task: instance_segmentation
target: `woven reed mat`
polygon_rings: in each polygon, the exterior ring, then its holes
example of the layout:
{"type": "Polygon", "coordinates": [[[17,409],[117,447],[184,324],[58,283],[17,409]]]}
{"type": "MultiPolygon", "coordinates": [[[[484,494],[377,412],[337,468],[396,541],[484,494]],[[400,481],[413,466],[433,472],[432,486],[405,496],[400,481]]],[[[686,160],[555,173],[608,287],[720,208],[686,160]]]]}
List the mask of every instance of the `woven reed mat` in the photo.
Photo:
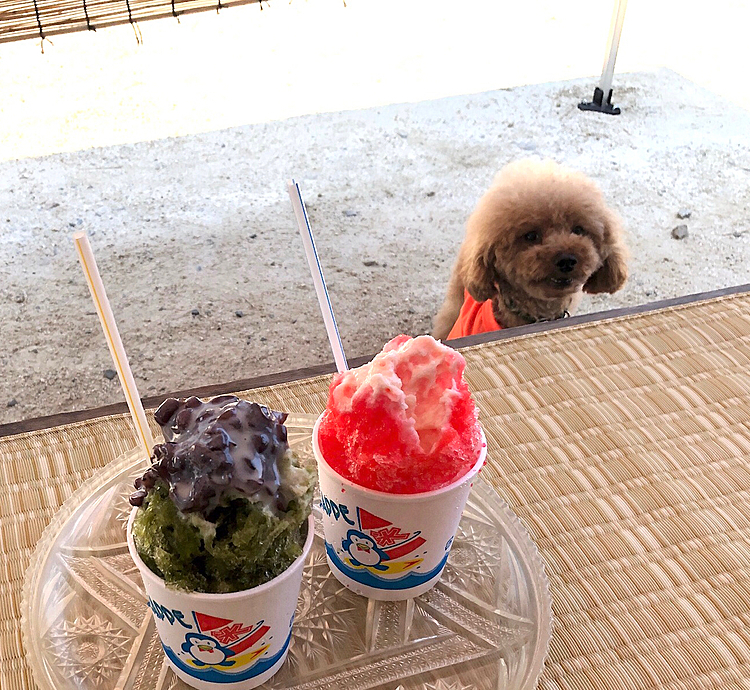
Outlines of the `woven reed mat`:
{"type": "MultiPolygon", "coordinates": [[[[745,294],[638,316],[497,342],[465,350],[468,379],[478,401],[490,449],[484,475],[522,518],[542,552],[550,575],[556,620],[550,654],[540,687],[546,690],[638,690],[649,687],[670,690],[750,688],[750,296],[745,294]]],[[[3,486],[0,502],[0,688],[7,690],[34,687],[24,660],[19,627],[19,601],[24,570],[40,534],[59,506],[84,479],[135,444],[126,418],[120,415],[0,440],[0,468],[3,486]]],[[[324,377],[252,391],[252,397],[282,409],[314,413],[324,406],[328,378],[324,377]]]]}

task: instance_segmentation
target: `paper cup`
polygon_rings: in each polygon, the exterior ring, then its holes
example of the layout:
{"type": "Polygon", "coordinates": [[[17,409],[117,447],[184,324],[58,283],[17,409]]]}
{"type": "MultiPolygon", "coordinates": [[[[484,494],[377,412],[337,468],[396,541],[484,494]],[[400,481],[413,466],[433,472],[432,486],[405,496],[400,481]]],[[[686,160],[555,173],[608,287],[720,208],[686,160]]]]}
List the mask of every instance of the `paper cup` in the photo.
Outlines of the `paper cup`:
{"type": "Polygon", "coordinates": [[[166,586],[165,582],[148,568],[137,553],[132,535],[132,525],[138,508],[132,511],[127,527],[127,542],[130,553],[141,574],[158,633],[169,664],[177,676],[187,684],[200,690],[247,690],[263,683],[279,669],[285,660],[290,642],[292,625],[300,589],[304,566],[311,549],[314,535],[314,523],[311,515],[308,521],[308,531],[302,554],[282,573],[269,582],[254,588],[234,593],[218,594],[179,591],[166,586]]]}
{"type": "Polygon", "coordinates": [[[321,496],[321,510],[327,560],[333,574],[341,584],[358,594],[380,601],[398,601],[415,597],[427,591],[436,584],[447,561],[451,546],[471,488],[486,459],[486,445],[483,434],[479,459],[465,475],[451,484],[433,491],[415,494],[390,494],[358,486],[333,470],[322,455],[318,442],[319,418],[313,430],[313,449],[317,461],[321,496]]]}

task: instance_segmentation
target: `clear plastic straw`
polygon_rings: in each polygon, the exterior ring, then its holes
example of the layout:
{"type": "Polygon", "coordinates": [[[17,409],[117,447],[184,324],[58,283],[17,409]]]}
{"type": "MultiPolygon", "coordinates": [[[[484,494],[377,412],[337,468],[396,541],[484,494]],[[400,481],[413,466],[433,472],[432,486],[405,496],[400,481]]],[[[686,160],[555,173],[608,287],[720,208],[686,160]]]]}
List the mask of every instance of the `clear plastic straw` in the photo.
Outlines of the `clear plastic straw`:
{"type": "Polygon", "coordinates": [[[317,297],[338,372],[346,371],[348,366],[322,270],[315,245],[314,238],[302,197],[297,183],[292,179],[287,182],[288,191],[302,239],[306,256],[311,273],[317,297]]]}
{"type": "Polygon", "coordinates": [[[141,402],[132,373],[96,263],[87,235],[83,232],[78,232],[73,235],[73,239],[109,349],[119,377],[132,418],[137,437],[147,457],[151,455],[152,439],[144,409],[141,402]]]}

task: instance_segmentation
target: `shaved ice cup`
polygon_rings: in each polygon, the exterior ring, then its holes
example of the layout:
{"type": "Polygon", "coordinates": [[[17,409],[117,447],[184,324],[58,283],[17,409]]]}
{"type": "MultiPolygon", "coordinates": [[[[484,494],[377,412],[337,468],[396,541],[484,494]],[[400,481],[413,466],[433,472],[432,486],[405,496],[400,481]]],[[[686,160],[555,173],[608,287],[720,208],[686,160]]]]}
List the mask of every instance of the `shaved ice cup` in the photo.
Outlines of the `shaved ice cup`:
{"type": "Polygon", "coordinates": [[[313,430],[313,449],[317,461],[321,498],[320,506],[327,560],[333,574],[340,583],[357,594],[379,601],[401,601],[421,595],[437,583],[445,566],[470,490],[486,460],[486,443],[483,432],[480,455],[473,467],[455,482],[436,490],[413,494],[391,494],[362,487],[343,477],[330,467],[323,456],[318,443],[319,418],[313,430]]]}
{"type": "Polygon", "coordinates": [[[127,541],[130,554],[140,572],[159,636],[169,664],[176,675],[187,684],[200,690],[248,690],[262,684],[277,672],[285,660],[291,640],[291,631],[305,564],[308,558],[314,538],[314,523],[312,515],[308,518],[308,531],[302,554],[282,573],[268,582],[253,588],[233,593],[219,594],[181,591],[167,587],[164,580],[152,572],[139,556],[132,537],[132,525],[138,508],[134,508],[127,524],[127,541]]]}

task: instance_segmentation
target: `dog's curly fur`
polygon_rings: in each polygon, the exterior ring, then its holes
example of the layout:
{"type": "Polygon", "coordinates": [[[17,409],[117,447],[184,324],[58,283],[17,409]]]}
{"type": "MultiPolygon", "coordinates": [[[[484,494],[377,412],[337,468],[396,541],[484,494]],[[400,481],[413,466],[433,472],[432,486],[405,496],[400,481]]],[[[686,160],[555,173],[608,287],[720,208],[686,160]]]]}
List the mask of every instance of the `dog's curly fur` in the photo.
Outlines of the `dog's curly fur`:
{"type": "Polygon", "coordinates": [[[627,278],[627,251],[619,218],[606,204],[597,185],[583,174],[567,169],[551,161],[522,160],[510,164],[501,170],[467,221],[466,235],[453,269],[445,300],[433,323],[433,337],[443,339],[447,337],[457,318],[464,300],[464,288],[478,303],[492,298],[495,318],[504,328],[558,318],[578,305],[582,293],[613,293],[622,288],[627,278]]]}

